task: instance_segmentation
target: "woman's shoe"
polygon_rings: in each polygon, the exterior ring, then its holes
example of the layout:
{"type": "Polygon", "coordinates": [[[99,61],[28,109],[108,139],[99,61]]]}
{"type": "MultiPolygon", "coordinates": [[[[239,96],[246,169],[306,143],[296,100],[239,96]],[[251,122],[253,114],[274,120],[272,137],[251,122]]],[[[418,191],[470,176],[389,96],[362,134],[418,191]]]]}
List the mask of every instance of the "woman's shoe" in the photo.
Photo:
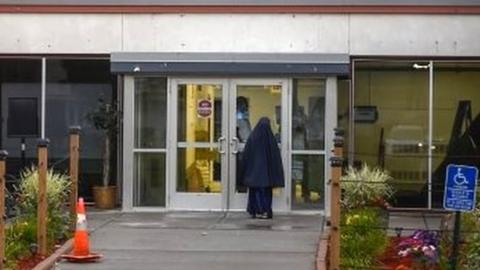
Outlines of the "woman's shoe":
{"type": "Polygon", "coordinates": [[[264,213],[259,215],[258,214],[257,218],[262,219],[271,219],[267,213],[264,213]]]}

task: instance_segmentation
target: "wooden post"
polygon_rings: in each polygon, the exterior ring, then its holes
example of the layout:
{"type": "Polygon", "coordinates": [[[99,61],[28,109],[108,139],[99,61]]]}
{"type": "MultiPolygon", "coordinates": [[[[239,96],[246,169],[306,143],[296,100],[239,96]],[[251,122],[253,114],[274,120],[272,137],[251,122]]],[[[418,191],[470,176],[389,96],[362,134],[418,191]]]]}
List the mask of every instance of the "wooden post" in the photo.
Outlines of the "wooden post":
{"type": "Polygon", "coordinates": [[[6,170],[5,161],[8,154],[6,150],[1,150],[0,153],[0,270],[4,270],[5,250],[5,194],[6,182],[5,178],[6,170]]]}
{"type": "Polygon", "coordinates": [[[48,216],[47,207],[47,175],[48,155],[48,151],[47,147],[49,143],[48,139],[40,139],[38,142],[38,172],[39,184],[38,197],[37,220],[37,236],[38,254],[42,256],[47,256],[47,214],[48,216]]]}
{"type": "Polygon", "coordinates": [[[69,138],[69,145],[70,159],[69,170],[71,183],[70,202],[70,228],[75,231],[76,221],[76,210],[78,194],[78,178],[79,168],[78,170],[79,164],[79,136],[81,128],[78,126],[70,127],[69,138]]]}
{"type": "MultiPolygon", "coordinates": [[[[329,270],[340,270],[340,201],[341,193],[340,180],[342,173],[343,158],[341,157],[335,156],[330,159],[331,163],[332,174],[331,185],[331,203],[330,232],[330,247],[329,270]]],[[[334,141],[335,147],[334,153],[341,153],[343,150],[343,137],[337,136],[334,141]]]]}

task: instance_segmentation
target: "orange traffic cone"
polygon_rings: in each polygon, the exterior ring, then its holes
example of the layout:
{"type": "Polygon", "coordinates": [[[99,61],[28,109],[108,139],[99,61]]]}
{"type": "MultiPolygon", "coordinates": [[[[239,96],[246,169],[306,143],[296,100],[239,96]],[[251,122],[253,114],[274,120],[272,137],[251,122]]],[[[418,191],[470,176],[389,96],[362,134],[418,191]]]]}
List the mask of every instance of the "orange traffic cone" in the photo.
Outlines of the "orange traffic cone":
{"type": "Polygon", "coordinates": [[[77,218],[76,229],[74,237],[73,251],[67,255],[62,255],[62,257],[72,262],[93,262],[103,257],[103,255],[95,253],[90,253],[89,246],[89,237],[87,227],[86,213],[83,198],[79,198],[77,206],[77,218]]]}

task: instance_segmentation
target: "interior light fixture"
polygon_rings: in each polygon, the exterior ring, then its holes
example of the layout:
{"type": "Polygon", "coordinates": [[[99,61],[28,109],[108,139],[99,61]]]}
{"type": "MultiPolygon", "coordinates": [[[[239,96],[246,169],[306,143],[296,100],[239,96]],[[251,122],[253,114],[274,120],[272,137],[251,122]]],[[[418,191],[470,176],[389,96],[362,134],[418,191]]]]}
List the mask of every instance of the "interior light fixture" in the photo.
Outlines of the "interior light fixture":
{"type": "Polygon", "coordinates": [[[414,69],[428,69],[430,66],[430,64],[425,65],[417,64],[419,63],[414,63],[413,66],[414,69]]]}

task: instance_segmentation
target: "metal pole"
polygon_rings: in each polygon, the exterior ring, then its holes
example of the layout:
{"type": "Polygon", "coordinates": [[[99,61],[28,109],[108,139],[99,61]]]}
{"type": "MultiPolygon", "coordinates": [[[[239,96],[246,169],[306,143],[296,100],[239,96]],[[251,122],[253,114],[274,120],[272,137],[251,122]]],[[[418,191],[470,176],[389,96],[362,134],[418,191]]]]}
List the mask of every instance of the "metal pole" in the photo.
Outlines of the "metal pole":
{"type": "Polygon", "coordinates": [[[37,234],[38,254],[42,256],[47,255],[47,222],[48,210],[46,193],[47,185],[47,175],[48,153],[47,147],[50,142],[46,139],[40,139],[38,142],[38,172],[39,184],[38,197],[37,220],[37,234]]]}
{"type": "Polygon", "coordinates": [[[0,153],[0,270],[4,270],[5,248],[5,218],[4,220],[5,212],[5,182],[6,182],[5,178],[6,168],[5,161],[8,154],[5,150],[1,150],[0,153]]]}
{"type": "Polygon", "coordinates": [[[453,239],[453,243],[452,254],[450,260],[450,269],[452,270],[456,270],[457,266],[458,253],[458,249],[460,237],[461,217],[461,213],[460,211],[456,211],[455,217],[455,221],[453,239]]]}
{"type": "Polygon", "coordinates": [[[350,85],[349,106],[349,125],[348,130],[349,134],[348,155],[347,155],[349,166],[353,166],[354,161],[355,141],[355,116],[354,112],[355,100],[355,69],[356,61],[352,60],[351,76],[352,76],[350,85]]]}
{"type": "Polygon", "coordinates": [[[44,139],[45,137],[45,123],[46,115],[45,116],[46,105],[46,58],[44,57],[43,56],[41,64],[42,68],[41,73],[41,119],[41,138],[44,139]]]}
{"type": "Polygon", "coordinates": [[[429,111],[428,115],[429,115],[428,123],[429,127],[428,132],[428,208],[431,209],[432,207],[432,190],[433,192],[432,183],[432,167],[433,139],[433,98],[434,92],[433,94],[434,89],[433,66],[433,61],[430,61],[428,67],[429,65],[429,111]]]}

